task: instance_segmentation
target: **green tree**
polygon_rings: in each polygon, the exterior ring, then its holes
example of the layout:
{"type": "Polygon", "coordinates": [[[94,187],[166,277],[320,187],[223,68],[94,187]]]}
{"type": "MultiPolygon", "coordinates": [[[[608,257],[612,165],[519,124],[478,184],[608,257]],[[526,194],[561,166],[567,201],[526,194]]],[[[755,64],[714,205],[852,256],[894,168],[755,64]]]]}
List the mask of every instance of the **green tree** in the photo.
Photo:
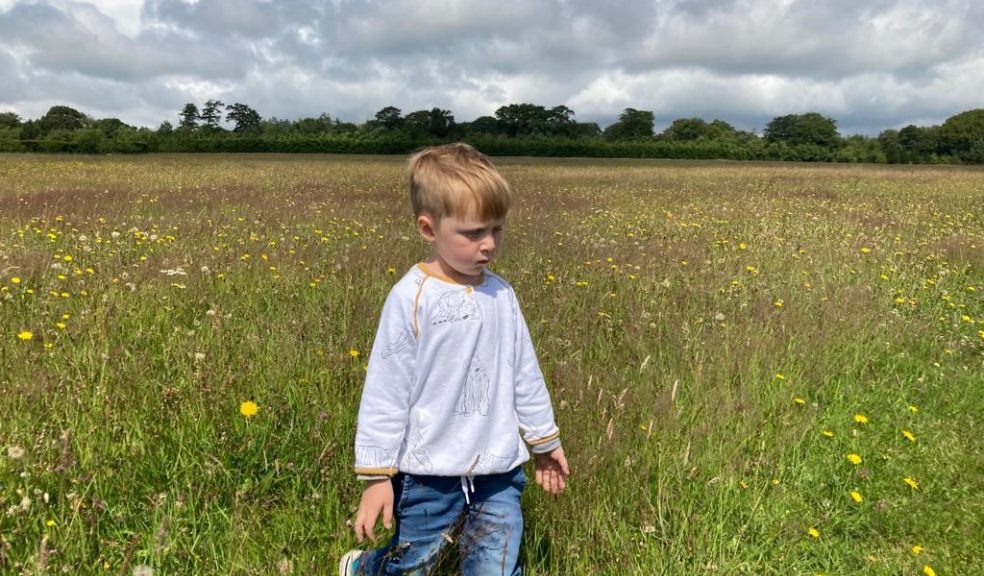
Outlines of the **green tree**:
{"type": "Polygon", "coordinates": [[[544,133],[550,114],[544,107],[529,103],[505,105],[496,110],[494,114],[501,131],[510,137],[525,136],[544,133]]]}
{"type": "Polygon", "coordinates": [[[292,128],[293,131],[301,134],[324,134],[332,132],[334,127],[334,122],[330,115],[324,113],[315,118],[309,117],[300,119],[294,122],[292,128]]]}
{"type": "Polygon", "coordinates": [[[21,142],[27,150],[35,151],[39,149],[38,139],[40,138],[41,133],[37,120],[28,120],[21,125],[20,138],[21,142]]]}
{"type": "Polygon", "coordinates": [[[433,136],[440,138],[444,138],[450,135],[455,130],[456,124],[452,111],[433,107],[429,113],[429,121],[428,132],[433,136]]]}
{"type": "Polygon", "coordinates": [[[96,120],[92,123],[92,127],[97,129],[102,132],[102,134],[108,138],[113,138],[120,129],[128,127],[125,123],[116,118],[107,118],[96,120]]]}
{"type": "Polygon", "coordinates": [[[884,155],[887,162],[892,164],[906,162],[905,153],[899,142],[899,131],[894,129],[888,129],[881,132],[877,138],[878,143],[884,155]]]}
{"type": "Polygon", "coordinates": [[[2,112],[0,115],[0,128],[16,128],[21,126],[21,119],[19,115],[13,112],[2,112]]]}
{"type": "Polygon", "coordinates": [[[381,109],[375,114],[373,123],[374,127],[378,127],[386,131],[393,131],[398,130],[403,127],[404,121],[401,109],[393,106],[388,106],[381,109]]]}
{"type": "Polygon", "coordinates": [[[411,136],[418,137],[432,136],[438,138],[444,138],[450,135],[456,126],[453,114],[449,111],[435,107],[430,110],[420,110],[412,112],[406,115],[403,120],[404,125],[411,136]]]}
{"type": "Polygon", "coordinates": [[[201,111],[200,118],[202,122],[202,128],[210,130],[219,130],[222,118],[222,114],[221,110],[225,107],[224,103],[216,99],[209,99],[205,104],[201,111]]]}
{"type": "Polygon", "coordinates": [[[652,111],[637,110],[632,108],[626,108],[620,115],[617,121],[604,130],[604,137],[608,140],[614,141],[623,140],[629,140],[652,137],[654,124],[654,115],[652,111]]]}
{"type": "Polygon", "coordinates": [[[712,140],[731,139],[735,139],[739,137],[739,132],[729,123],[719,119],[715,119],[707,125],[705,134],[707,138],[712,140]]]}
{"type": "Polygon", "coordinates": [[[708,124],[701,118],[694,117],[674,120],[662,133],[663,136],[674,141],[694,141],[706,137],[709,130],[708,124]]]}
{"type": "Polygon", "coordinates": [[[404,127],[409,134],[416,137],[421,137],[427,134],[430,128],[430,112],[427,110],[419,110],[408,113],[403,119],[404,127]]]}
{"type": "Polygon", "coordinates": [[[942,125],[939,132],[941,148],[944,153],[956,155],[962,162],[974,163],[984,162],[980,152],[984,151],[984,109],[973,109],[950,117],[942,125]]]}
{"type": "Polygon", "coordinates": [[[55,130],[61,130],[70,132],[87,127],[90,123],[89,118],[81,112],[73,108],[66,106],[58,105],[50,108],[47,113],[38,120],[38,128],[43,136],[55,130]]]}
{"type": "Polygon", "coordinates": [[[601,136],[603,132],[597,123],[593,122],[574,122],[568,130],[567,133],[571,138],[597,138],[601,136]]]}
{"type": "Polygon", "coordinates": [[[179,115],[179,129],[185,131],[190,131],[194,130],[198,127],[198,123],[201,117],[197,106],[193,103],[186,103],[179,115]]]}
{"type": "Polygon", "coordinates": [[[930,162],[938,155],[940,144],[940,127],[919,127],[910,124],[898,131],[898,144],[905,152],[910,162],[930,162]]]}
{"type": "Polygon", "coordinates": [[[783,142],[793,145],[813,145],[825,148],[834,148],[840,143],[840,137],[836,127],[836,121],[814,112],[797,115],[787,115],[774,118],[766,127],[764,131],[765,139],[769,142],[783,142]]]}
{"type": "Polygon", "coordinates": [[[258,112],[246,104],[239,103],[226,106],[227,113],[226,120],[235,123],[233,131],[237,133],[259,132],[262,119],[258,112]]]}
{"type": "Polygon", "coordinates": [[[491,116],[482,116],[469,123],[462,123],[460,126],[464,132],[474,134],[484,134],[493,135],[501,133],[500,125],[498,120],[491,116]]]}

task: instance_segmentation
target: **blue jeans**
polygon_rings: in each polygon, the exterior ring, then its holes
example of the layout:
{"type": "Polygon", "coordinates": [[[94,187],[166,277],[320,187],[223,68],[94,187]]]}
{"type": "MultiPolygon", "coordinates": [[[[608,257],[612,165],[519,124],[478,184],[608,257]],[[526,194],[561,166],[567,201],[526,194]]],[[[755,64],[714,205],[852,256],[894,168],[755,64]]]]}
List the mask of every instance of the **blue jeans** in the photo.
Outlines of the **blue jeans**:
{"type": "Polygon", "coordinates": [[[518,561],[523,525],[520,497],[527,481],[521,466],[509,472],[474,477],[470,485],[457,477],[398,474],[393,478],[395,531],[388,546],[364,552],[358,561],[358,574],[367,576],[407,574],[414,575],[430,573],[448,544],[457,543],[461,560],[461,568],[463,576],[520,576],[518,561]],[[467,500],[463,488],[468,490],[467,500]]]}

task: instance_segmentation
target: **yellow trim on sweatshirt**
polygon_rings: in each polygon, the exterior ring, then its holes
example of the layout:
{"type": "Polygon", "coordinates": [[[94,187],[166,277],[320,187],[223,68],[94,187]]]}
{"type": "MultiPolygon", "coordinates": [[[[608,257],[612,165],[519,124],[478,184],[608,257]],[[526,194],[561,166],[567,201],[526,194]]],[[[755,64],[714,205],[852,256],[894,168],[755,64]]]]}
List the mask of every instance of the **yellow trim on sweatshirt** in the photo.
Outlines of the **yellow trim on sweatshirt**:
{"type": "Polygon", "coordinates": [[[379,475],[394,476],[398,472],[398,468],[393,467],[383,468],[360,468],[356,467],[354,470],[356,474],[363,475],[379,475]]]}
{"type": "Polygon", "coordinates": [[[419,323],[418,314],[419,302],[423,289],[423,287],[429,277],[425,271],[425,277],[421,281],[414,299],[414,303],[412,312],[414,325],[414,334],[415,338],[419,338],[419,323]]]}
{"type": "Polygon", "coordinates": [[[536,446],[544,444],[559,438],[560,432],[559,430],[556,432],[548,436],[532,441],[528,441],[529,446],[536,446]]]}
{"type": "Polygon", "coordinates": [[[476,286],[481,286],[486,281],[486,275],[484,271],[482,273],[481,280],[474,284],[460,282],[445,275],[431,272],[424,266],[424,262],[419,262],[416,267],[428,277],[433,277],[448,283],[466,287],[473,288],[476,286]]]}

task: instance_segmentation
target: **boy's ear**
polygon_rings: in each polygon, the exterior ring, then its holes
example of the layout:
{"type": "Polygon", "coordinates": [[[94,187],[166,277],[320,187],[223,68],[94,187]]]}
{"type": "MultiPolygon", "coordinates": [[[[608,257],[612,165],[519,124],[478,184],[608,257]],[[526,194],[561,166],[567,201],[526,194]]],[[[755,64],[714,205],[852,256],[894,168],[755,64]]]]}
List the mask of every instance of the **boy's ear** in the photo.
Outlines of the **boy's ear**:
{"type": "Polygon", "coordinates": [[[432,243],[435,239],[434,227],[436,226],[436,222],[430,214],[426,213],[422,213],[417,216],[417,227],[418,231],[425,240],[432,243]]]}

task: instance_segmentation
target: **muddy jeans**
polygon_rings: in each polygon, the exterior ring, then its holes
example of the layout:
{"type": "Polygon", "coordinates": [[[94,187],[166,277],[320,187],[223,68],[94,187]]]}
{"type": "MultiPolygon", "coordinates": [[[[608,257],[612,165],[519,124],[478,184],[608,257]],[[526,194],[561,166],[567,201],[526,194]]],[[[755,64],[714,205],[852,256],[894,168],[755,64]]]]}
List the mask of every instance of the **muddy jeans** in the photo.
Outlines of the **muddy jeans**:
{"type": "Polygon", "coordinates": [[[521,466],[511,471],[500,474],[476,476],[471,479],[455,477],[398,474],[393,478],[395,531],[389,546],[365,552],[358,562],[358,574],[369,576],[383,575],[430,574],[448,544],[457,543],[463,576],[519,576],[518,559],[523,527],[520,497],[527,481],[521,466]]]}

